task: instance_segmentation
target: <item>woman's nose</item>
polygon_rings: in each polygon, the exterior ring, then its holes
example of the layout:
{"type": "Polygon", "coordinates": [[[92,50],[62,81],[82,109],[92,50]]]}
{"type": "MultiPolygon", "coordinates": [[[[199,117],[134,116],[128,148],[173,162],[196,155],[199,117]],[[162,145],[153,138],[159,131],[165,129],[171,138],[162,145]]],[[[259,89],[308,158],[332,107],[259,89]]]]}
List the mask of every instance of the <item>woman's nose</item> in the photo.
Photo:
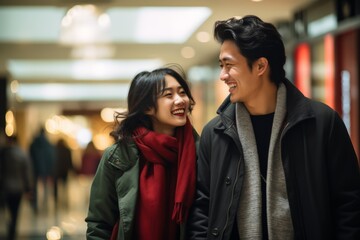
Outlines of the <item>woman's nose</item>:
{"type": "Polygon", "coordinates": [[[175,99],[175,104],[178,105],[183,104],[185,101],[182,96],[181,96],[178,94],[176,94],[175,99]]]}

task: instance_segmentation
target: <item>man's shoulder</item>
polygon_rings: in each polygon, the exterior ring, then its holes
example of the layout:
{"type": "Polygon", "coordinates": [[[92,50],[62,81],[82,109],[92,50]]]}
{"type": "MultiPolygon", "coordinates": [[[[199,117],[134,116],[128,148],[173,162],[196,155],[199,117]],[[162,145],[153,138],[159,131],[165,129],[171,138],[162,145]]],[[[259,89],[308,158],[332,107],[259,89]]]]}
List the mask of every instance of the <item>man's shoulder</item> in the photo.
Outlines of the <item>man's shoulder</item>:
{"type": "Polygon", "coordinates": [[[216,116],[211,119],[205,124],[204,128],[214,128],[214,127],[219,125],[221,123],[221,119],[219,115],[216,116]]]}
{"type": "Polygon", "coordinates": [[[312,108],[315,114],[319,116],[328,115],[332,115],[337,112],[336,111],[328,105],[326,103],[319,101],[310,99],[309,101],[312,108]]]}
{"type": "Polygon", "coordinates": [[[210,133],[210,135],[215,132],[213,131],[216,129],[222,128],[220,127],[224,125],[223,124],[221,120],[221,118],[219,115],[212,118],[212,119],[205,124],[201,134],[201,138],[202,137],[207,135],[208,137],[210,133]]]}

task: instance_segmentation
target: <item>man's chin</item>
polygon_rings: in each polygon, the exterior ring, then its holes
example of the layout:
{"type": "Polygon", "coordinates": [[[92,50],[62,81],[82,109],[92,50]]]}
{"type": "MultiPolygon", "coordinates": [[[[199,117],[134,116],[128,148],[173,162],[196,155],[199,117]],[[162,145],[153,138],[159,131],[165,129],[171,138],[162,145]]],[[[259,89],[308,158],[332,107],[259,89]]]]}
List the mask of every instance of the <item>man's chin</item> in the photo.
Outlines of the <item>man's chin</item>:
{"type": "Polygon", "coordinates": [[[231,103],[235,103],[238,102],[236,98],[234,96],[230,95],[230,101],[231,103]]]}

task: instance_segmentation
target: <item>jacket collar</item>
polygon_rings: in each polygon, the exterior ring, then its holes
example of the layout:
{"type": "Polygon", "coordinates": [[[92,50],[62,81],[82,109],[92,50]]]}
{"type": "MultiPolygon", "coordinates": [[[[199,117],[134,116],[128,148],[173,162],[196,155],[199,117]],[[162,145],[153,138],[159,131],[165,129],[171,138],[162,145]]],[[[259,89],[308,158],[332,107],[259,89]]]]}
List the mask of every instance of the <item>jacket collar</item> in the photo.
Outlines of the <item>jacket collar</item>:
{"type": "Polygon", "coordinates": [[[287,91],[287,115],[286,120],[290,125],[294,125],[299,122],[306,119],[312,118],[316,115],[311,105],[311,100],[303,95],[289,80],[285,79],[283,81],[284,85],[285,84],[287,91]]]}
{"type": "Polygon", "coordinates": [[[214,128],[215,131],[221,131],[232,138],[234,141],[237,147],[242,152],[241,148],[242,149],[237,131],[236,126],[235,104],[231,103],[230,98],[230,96],[228,96],[219,108],[217,112],[217,114],[219,114],[220,121],[218,121],[214,128]]]}
{"type": "MultiPolygon", "coordinates": [[[[235,124],[234,121],[236,117],[235,114],[235,104],[231,103],[230,99],[230,95],[229,94],[220,106],[217,111],[217,113],[219,116],[224,127],[225,128],[229,128],[235,124]]],[[[220,127],[219,125],[218,127],[220,127]]]]}
{"type": "MultiPolygon", "coordinates": [[[[306,119],[314,117],[315,115],[314,111],[311,106],[310,103],[311,100],[305,97],[288,79],[284,79],[283,82],[285,84],[287,91],[287,98],[286,96],[287,102],[286,104],[287,112],[286,120],[290,125],[294,125],[299,122],[306,119]]],[[[230,94],[223,102],[218,109],[217,112],[222,122],[214,127],[217,129],[227,129],[234,125],[235,125],[235,104],[231,103],[230,98],[230,94]]]]}

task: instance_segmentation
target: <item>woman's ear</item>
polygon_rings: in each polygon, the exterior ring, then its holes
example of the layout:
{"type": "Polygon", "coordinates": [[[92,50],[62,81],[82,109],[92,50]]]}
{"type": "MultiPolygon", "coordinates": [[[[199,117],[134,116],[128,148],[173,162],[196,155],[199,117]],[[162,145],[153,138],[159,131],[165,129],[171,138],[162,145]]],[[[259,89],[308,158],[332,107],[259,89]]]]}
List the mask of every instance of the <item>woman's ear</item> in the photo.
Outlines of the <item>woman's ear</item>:
{"type": "Polygon", "coordinates": [[[145,114],[150,116],[154,116],[155,114],[155,108],[153,107],[152,106],[149,110],[145,111],[145,114]]]}

